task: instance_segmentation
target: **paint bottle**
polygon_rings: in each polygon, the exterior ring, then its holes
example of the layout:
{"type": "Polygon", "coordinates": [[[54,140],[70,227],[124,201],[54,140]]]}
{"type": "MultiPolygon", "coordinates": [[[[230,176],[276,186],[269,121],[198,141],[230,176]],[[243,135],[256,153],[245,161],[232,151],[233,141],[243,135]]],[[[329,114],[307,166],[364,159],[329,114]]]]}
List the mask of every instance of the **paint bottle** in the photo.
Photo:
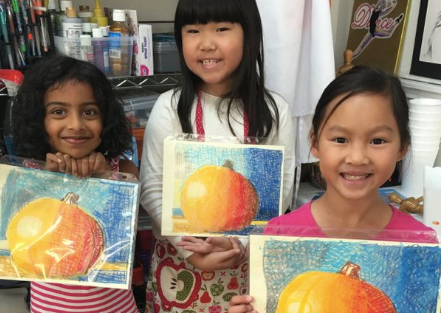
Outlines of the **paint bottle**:
{"type": "Polygon", "coordinates": [[[88,35],[92,36],[92,30],[91,23],[84,23],[83,21],[82,26],[82,31],[84,35],[88,35]]]}
{"type": "Polygon", "coordinates": [[[65,47],[67,47],[66,54],[77,59],[81,59],[81,50],[80,37],[82,33],[83,28],[80,17],[79,19],[76,12],[75,8],[66,8],[66,15],[63,19],[62,25],[63,29],[63,33],[65,40],[65,47]]]}
{"type": "Polygon", "coordinates": [[[102,31],[103,37],[108,37],[109,27],[110,26],[106,26],[104,27],[99,27],[102,31]]]}
{"type": "Polygon", "coordinates": [[[56,34],[61,37],[63,37],[63,33],[62,20],[64,16],[65,18],[66,12],[66,8],[70,7],[71,8],[73,7],[72,2],[73,1],[61,0],[60,3],[60,12],[57,13],[55,17],[55,24],[56,34]]]}
{"type": "Polygon", "coordinates": [[[132,47],[128,45],[129,30],[128,26],[126,22],[126,16],[124,10],[115,9],[113,12],[113,22],[109,29],[109,58],[111,74],[113,76],[123,76],[130,75],[130,70],[131,68],[129,50],[132,47]]]}
{"type": "Polygon", "coordinates": [[[89,11],[89,6],[87,5],[79,5],[79,11],[81,12],[85,12],[89,11]]]}
{"type": "Polygon", "coordinates": [[[92,30],[93,36],[93,41],[92,41],[94,57],[94,63],[100,70],[106,74],[106,76],[110,74],[109,59],[109,54],[108,39],[103,37],[103,32],[101,28],[96,28],[92,30]]]}
{"type": "Polygon", "coordinates": [[[79,13],[78,11],[78,16],[80,17],[83,23],[91,23],[91,19],[93,16],[93,12],[89,11],[80,11],[79,13]]]}
{"type": "Polygon", "coordinates": [[[94,64],[94,52],[93,50],[91,37],[90,35],[86,35],[82,34],[84,35],[80,35],[81,56],[81,60],[94,64]]]}
{"type": "Polygon", "coordinates": [[[99,0],[95,0],[95,7],[93,11],[93,17],[91,17],[91,23],[97,23],[100,27],[108,25],[108,19],[104,14],[103,10],[100,5],[99,0]]]}

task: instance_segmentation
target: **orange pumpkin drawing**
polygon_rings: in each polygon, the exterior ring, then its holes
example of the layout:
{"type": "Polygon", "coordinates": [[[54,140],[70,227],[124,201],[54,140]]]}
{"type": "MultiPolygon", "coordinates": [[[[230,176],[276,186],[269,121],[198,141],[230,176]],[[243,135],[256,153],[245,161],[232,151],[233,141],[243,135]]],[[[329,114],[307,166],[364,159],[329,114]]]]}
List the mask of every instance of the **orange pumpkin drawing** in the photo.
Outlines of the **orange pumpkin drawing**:
{"type": "Polygon", "coordinates": [[[220,232],[240,230],[249,225],[253,220],[257,212],[259,204],[259,198],[256,190],[252,183],[245,177],[241,174],[234,171],[232,162],[228,159],[223,166],[206,165],[198,169],[188,177],[183,186],[181,193],[181,207],[184,217],[195,229],[212,232],[220,232]]]}
{"type": "Polygon", "coordinates": [[[42,278],[64,278],[72,276],[86,274],[99,258],[104,249],[104,237],[102,228],[96,220],[77,205],[79,196],[73,193],[68,193],[63,200],[47,198],[40,198],[29,203],[13,216],[8,226],[6,234],[10,249],[11,257],[16,267],[31,277],[42,278]]]}
{"type": "Polygon", "coordinates": [[[380,290],[359,278],[360,267],[348,261],[342,268],[339,273],[331,273],[316,271],[307,272],[298,276],[287,285],[279,297],[276,313],[322,313],[327,312],[350,313],[354,312],[363,313],[396,313],[394,306],[389,297],[380,290]]]}

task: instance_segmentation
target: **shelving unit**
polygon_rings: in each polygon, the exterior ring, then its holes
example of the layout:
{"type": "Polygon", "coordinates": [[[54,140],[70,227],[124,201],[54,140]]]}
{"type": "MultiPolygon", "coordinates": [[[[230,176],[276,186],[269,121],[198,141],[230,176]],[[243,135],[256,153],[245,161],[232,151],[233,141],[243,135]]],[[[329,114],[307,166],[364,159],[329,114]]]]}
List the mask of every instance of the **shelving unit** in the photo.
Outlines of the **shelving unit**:
{"type": "Polygon", "coordinates": [[[108,78],[112,84],[117,90],[138,89],[147,88],[154,91],[162,92],[172,88],[176,86],[180,83],[181,79],[180,73],[172,73],[168,74],[156,74],[152,76],[140,76],[118,77],[108,78]]]}
{"type": "MultiPolygon", "coordinates": [[[[162,92],[172,88],[176,86],[180,83],[181,79],[180,73],[172,73],[168,74],[158,74],[151,76],[140,76],[118,77],[108,78],[114,87],[118,90],[139,89],[146,88],[150,89],[154,91],[162,92]]],[[[5,86],[0,82],[0,96],[8,96],[7,90],[5,86]]]]}
{"type": "Polygon", "coordinates": [[[8,93],[5,85],[3,85],[0,81],[0,97],[4,96],[8,96],[8,93]]]}

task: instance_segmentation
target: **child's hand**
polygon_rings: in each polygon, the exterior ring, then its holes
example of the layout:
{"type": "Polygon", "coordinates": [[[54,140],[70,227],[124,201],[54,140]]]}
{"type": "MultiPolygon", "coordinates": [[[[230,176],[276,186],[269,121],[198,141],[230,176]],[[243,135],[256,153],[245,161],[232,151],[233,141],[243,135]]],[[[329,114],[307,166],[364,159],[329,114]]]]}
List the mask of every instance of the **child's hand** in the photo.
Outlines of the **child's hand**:
{"type": "Polygon", "coordinates": [[[102,153],[93,152],[90,154],[80,159],[72,159],[72,174],[78,177],[88,177],[94,174],[100,174],[108,170],[108,166],[107,161],[102,153]]]}
{"type": "Polygon", "coordinates": [[[186,250],[197,253],[206,254],[213,252],[225,251],[230,250],[233,248],[231,241],[228,237],[209,237],[204,240],[196,237],[184,236],[180,242],[179,241],[177,245],[182,247],[186,250]]]}
{"type": "Polygon", "coordinates": [[[248,249],[245,249],[240,241],[236,238],[230,237],[229,239],[232,245],[232,249],[224,251],[214,251],[210,253],[194,253],[189,257],[187,259],[188,262],[197,268],[201,270],[214,270],[227,269],[240,264],[244,262],[248,259],[248,249]]]}
{"type": "Polygon", "coordinates": [[[46,170],[59,172],[73,175],[80,178],[83,177],[88,177],[94,174],[99,174],[105,172],[108,168],[107,162],[105,158],[102,153],[93,152],[87,156],[80,159],[75,159],[68,155],[59,152],[55,154],[49,153],[46,156],[46,170]]]}
{"type": "Polygon", "coordinates": [[[55,154],[51,153],[47,153],[46,156],[46,165],[45,169],[49,171],[65,173],[69,173],[70,174],[72,170],[72,161],[70,156],[59,152],[55,154]]]}
{"type": "Polygon", "coordinates": [[[253,299],[252,297],[248,295],[238,295],[240,296],[236,296],[232,297],[229,303],[228,313],[257,313],[257,312],[250,303],[254,300],[253,299]]]}

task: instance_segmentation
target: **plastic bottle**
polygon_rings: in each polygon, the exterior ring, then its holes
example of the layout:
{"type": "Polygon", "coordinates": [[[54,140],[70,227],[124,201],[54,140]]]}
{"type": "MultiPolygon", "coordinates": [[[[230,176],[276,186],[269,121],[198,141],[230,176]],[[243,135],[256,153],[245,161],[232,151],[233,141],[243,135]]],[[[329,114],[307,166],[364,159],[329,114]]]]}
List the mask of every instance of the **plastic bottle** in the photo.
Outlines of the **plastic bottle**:
{"type": "Polygon", "coordinates": [[[72,1],[62,0],[60,2],[60,12],[57,13],[55,19],[55,25],[56,33],[58,36],[63,37],[63,33],[62,22],[63,17],[65,17],[66,13],[66,8],[70,7],[73,8],[72,1]]]}
{"type": "Polygon", "coordinates": [[[95,0],[95,7],[93,11],[93,16],[91,19],[91,23],[97,23],[99,27],[103,26],[107,26],[108,24],[108,18],[105,16],[103,11],[100,5],[99,0],[95,0]]]}
{"type": "Polygon", "coordinates": [[[94,40],[92,41],[94,57],[94,64],[102,71],[108,76],[110,72],[109,61],[109,53],[108,40],[103,37],[103,32],[101,28],[96,28],[92,30],[94,40]]]}
{"type": "Polygon", "coordinates": [[[77,59],[81,59],[81,50],[80,37],[82,33],[82,29],[83,27],[81,21],[78,17],[75,9],[70,7],[66,9],[66,15],[63,19],[62,25],[63,29],[63,34],[65,38],[65,42],[66,54],[77,59]]]}
{"type": "Polygon", "coordinates": [[[91,23],[84,23],[83,21],[82,25],[83,33],[84,35],[88,35],[92,36],[92,30],[91,23]]]}
{"type": "Polygon", "coordinates": [[[81,60],[94,64],[94,54],[91,37],[90,35],[81,35],[80,37],[81,51],[81,60]]]}
{"type": "Polygon", "coordinates": [[[80,12],[84,12],[89,11],[89,6],[87,5],[79,5],[79,10],[80,12]]]}
{"type": "Polygon", "coordinates": [[[103,37],[108,37],[109,27],[110,26],[106,26],[104,27],[99,27],[102,31],[103,37]]]}
{"type": "Polygon", "coordinates": [[[111,73],[112,76],[125,76],[130,75],[131,64],[130,56],[129,52],[132,46],[128,44],[129,29],[126,22],[126,18],[124,10],[115,9],[113,12],[113,22],[109,29],[109,58],[111,73]]]}
{"type": "Polygon", "coordinates": [[[83,23],[91,23],[91,18],[93,17],[93,13],[90,11],[82,11],[78,12],[78,15],[81,19],[83,23]]]}

